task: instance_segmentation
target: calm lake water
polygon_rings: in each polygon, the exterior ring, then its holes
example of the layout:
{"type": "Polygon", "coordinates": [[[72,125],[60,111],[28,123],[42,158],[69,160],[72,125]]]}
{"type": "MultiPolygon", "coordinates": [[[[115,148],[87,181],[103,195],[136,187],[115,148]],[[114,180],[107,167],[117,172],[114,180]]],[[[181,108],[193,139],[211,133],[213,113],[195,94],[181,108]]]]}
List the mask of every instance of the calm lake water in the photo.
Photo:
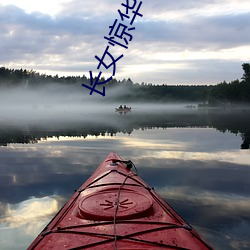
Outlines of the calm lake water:
{"type": "Polygon", "coordinates": [[[47,106],[42,107],[33,106],[25,112],[21,111],[12,116],[10,111],[0,118],[0,249],[26,249],[37,235],[78,187],[87,179],[105,157],[112,151],[117,152],[122,158],[132,160],[136,166],[141,177],[151,186],[216,249],[250,249],[250,152],[249,148],[250,136],[250,110],[231,110],[227,109],[213,110],[200,110],[196,108],[189,109],[182,105],[176,106],[163,106],[147,107],[140,105],[134,105],[132,112],[125,115],[114,112],[114,105],[108,105],[104,111],[97,110],[89,112],[70,108],[61,110],[47,106]]]}

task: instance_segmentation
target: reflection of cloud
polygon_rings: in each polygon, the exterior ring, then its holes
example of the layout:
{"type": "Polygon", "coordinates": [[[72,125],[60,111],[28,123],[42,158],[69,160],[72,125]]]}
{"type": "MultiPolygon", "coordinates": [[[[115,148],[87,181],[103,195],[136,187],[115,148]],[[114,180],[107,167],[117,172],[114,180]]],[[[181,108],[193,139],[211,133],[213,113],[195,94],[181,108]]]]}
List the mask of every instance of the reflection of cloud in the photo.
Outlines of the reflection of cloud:
{"type": "Polygon", "coordinates": [[[248,196],[237,195],[230,193],[214,192],[204,191],[200,189],[185,187],[176,187],[172,188],[166,186],[155,191],[159,194],[177,210],[188,222],[192,224],[203,237],[208,242],[216,249],[250,249],[250,236],[249,232],[250,226],[249,222],[250,200],[248,196]]]}
{"type": "Polygon", "coordinates": [[[136,142],[134,139],[135,138],[131,138],[127,137],[128,138],[124,138],[123,144],[128,147],[132,147],[130,146],[137,147],[141,147],[147,149],[155,149],[157,148],[162,150],[163,149],[184,149],[185,147],[186,146],[175,143],[177,144],[173,143],[175,142],[170,143],[162,142],[163,143],[158,143],[155,141],[145,140],[141,138],[142,139],[137,138],[136,142]]]}
{"type": "Polygon", "coordinates": [[[1,249],[9,249],[13,250],[26,249],[39,233],[40,233],[47,223],[51,220],[53,215],[58,211],[61,204],[63,202],[59,196],[49,196],[51,197],[36,198],[32,198],[24,201],[15,205],[11,204],[4,204],[4,206],[0,205],[3,209],[4,215],[0,219],[0,235],[1,249]]]}
{"type": "Polygon", "coordinates": [[[250,210],[250,198],[238,195],[232,194],[226,194],[206,191],[202,191],[199,189],[195,190],[187,187],[176,187],[172,188],[168,187],[165,187],[157,189],[157,193],[159,194],[167,200],[170,198],[171,199],[183,201],[189,203],[198,204],[204,206],[216,206],[222,209],[218,210],[216,216],[224,214],[225,215],[231,214],[237,215],[244,214],[248,214],[250,210]]]}
{"type": "Polygon", "coordinates": [[[238,150],[237,151],[233,151],[207,152],[189,152],[169,151],[165,151],[155,152],[152,154],[152,158],[153,157],[161,159],[163,158],[168,159],[181,159],[188,160],[209,161],[218,161],[230,163],[239,164],[249,166],[250,158],[248,151],[244,151],[238,150]]]}
{"type": "Polygon", "coordinates": [[[43,218],[46,219],[58,211],[58,201],[53,197],[45,197],[43,198],[32,198],[15,205],[8,204],[5,211],[5,217],[0,219],[0,223],[8,226],[12,228],[19,227],[25,225],[25,232],[28,234],[34,234],[34,227],[37,227],[43,218]]]}
{"type": "Polygon", "coordinates": [[[0,222],[1,220],[1,219],[3,216],[5,212],[6,208],[6,204],[2,202],[0,202],[0,222]]]}

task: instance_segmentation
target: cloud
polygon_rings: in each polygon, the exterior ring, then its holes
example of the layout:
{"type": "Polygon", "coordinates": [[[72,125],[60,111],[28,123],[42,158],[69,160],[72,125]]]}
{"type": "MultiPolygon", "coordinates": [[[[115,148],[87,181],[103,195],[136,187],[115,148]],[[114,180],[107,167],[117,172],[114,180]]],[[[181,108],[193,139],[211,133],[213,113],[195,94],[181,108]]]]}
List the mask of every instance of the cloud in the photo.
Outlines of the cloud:
{"type": "Polygon", "coordinates": [[[105,16],[107,19],[107,16],[111,16],[117,13],[118,8],[122,8],[119,2],[113,0],[109,0],[101,1],[97,0],[85,1],[84,3],[80,0],[74,0],[68,2],[64,4],[64,7],[59,14],[63,16],[70,16],[88,17],[86,18],[95,17],[100,17],[105,16]]]}
{"type": "MultiPolygon", "coordinates": [[[[233,0],[207,1],[164,1],[158,0],[152,1],[144,0],[140,11],[144,17],[137,17],[134,25],[136,29],[130,32],[134,36],[127,50],[118,46],[112,47],[112,52],[117,56],[124,54],[123,58],[117,64],[116,78],[121,79],[131,77],[134,81],[143,82],[163,83],[166,79],[169,83],[217,83],[225,80],[230,81],[241,77],[241,64],[250,59],[245,53],[242,57],[242,48],[249,49],[250,29],[248,24],[250,20],[249,1],[243,0],[240,5],[233,0]],[[232,59],[230,50],[234,51],[232,59]]],[[[122,1],[106,0],[101,2],[96,0],[84,1],[75,0],[65,2],[55,16],[37,11],[28,12],[20,7],[12,5],[0,5],[0,43],[1,64],[8,67],[34,69],[41,72],[52,73],[62,75],[88,75],[88,71],[96,69],[97,65],[96,55],[101,57],[108,43],[104,38],[108,34],[115,19],[120,19],[117,9],[123,10],[122,1]]]]}

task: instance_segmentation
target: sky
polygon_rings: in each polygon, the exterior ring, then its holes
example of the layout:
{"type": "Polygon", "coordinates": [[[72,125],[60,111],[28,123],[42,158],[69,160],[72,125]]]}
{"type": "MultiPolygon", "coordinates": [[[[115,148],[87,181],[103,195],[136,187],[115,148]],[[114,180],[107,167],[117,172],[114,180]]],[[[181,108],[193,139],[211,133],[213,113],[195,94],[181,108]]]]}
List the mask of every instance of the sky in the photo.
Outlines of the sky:
{"type": "MultiPolygon", "coordinates": [[[[160,84],[216,84],[225,80],[229,82],[242,77],[243,73],[241,65],[246,62],[250,62],[250,0],[244,0],[227,0],[180,0],[176,1],[164,0],[143,0],[139,12],[142,16],[137,15],[132,25],[129,24],[133,16],[132,10],[128,11],[129,21],[121,19],[118,10],[125,14],[127,9],[121,5],[126,0],[45,0],[41,1],[17,0],[0,0],[0,67],[19,69],[32,69],[40,73],[63,76],[89,76],[89,71],[96,75],[101,71],[103,76],[107,78],[113,74],[113,67],[105,69],[103,65],[97,70],[99,62],[94,56],[102,58],[108,45],[108,52],[116,59],[123,55],[116,63],[115,78],[119,80],[131,78],[133,82],[160,84]],[[121,40],[116,36],[116,41],[125,44],[123,37],[128,41],[127,49],[118,45],[112,46],[103,36],[109,37],[113,35],[119,23],[128,26],[121,40]],[[117,23],[112,34],[110,26],[114,25],[116,18],[117,23]],[[134,27],[134,30],[127,30],[134,27]]],[[[108,65],[112,62],[107,53],[103,61],[108,65]]],[[[117,36],[121,36],[122,26],[117,31],[117,36]]],[[[137,0],[134,10],[139,6],[139,0],[137,0]]],[[[135,0],[129,0],[131,8],[135,0]]]]}

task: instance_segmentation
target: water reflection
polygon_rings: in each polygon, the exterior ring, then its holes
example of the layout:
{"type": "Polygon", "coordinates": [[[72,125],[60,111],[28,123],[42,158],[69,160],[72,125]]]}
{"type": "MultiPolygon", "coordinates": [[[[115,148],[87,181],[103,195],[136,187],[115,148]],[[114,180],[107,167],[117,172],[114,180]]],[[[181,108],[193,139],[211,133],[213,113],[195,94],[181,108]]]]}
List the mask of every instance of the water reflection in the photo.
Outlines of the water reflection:
{"type": "Polygon", "coordinates": [[[1,249],[25,249],[59,208],[90,175],[110,151],[116,151],[125,159],[130,159],[136,164],[140,176],[149,184],[189,222],[196,227],[203,236],[217,249],[250,249],[250,243],[250,188],[249,184],[250,174],[250,155],[248,150],[240,150],[242,139],[241,133],[246,132],[249,126],[235,125],[240,122],[235,117],[227,118],[220,115],[212,116],[194,113],[182,117],[181,112],[176,114],[169,113],[162,117],[158,114],[150,116],[142,113],[139,117],[132,114],[124,116],[117,115],[112,122],[96,123],[92,126],[80,123],[52,123],[46,128],[41,129],[41,125],[28,128],[25,133],[38,141],[34,144],[24,144],[12,143],[15,133],[25,134],[23,129],[16,131],[16,127],[2,132],[5,136],[8,147],[0,147],[0,235],[1,249]],[[224,126],[218,125],[222,120],[226,121],[224,126]]]}
{"type": "Polygon", "coordinates": [[[31,234],[34,230],[30,230],[35,221],[39,223],[41,222],[43,218],[52,215],[57,212],[59,208],[58,203],[55,197],[45,197],[41,198],[31,198],[20,203],[16,204],[7,204],[4,210],[6,216],[2,219],[0,221],[3,225],[7,225],[12,228],[16,228],[21,226],[26,225],[25,231],[26,235],[27,233],[31,234]],[[32,224],[28,227],[27,224],[32,224]]]}
{"type": "Polygon", "coordinates": [[[35,198],[31,198],[20,203],[14,204],[3,204],[4,208],[1,212],[2,216],[0,218],[0,235],[1,249],[24,249],[24,247],[29,245],[30,241],[30,238],[34,238],[37,234],[37,230],[42,230],[46,224],[47,220],[52,218],[62,205],[57,201],[60,201],[60,197],[52,197],[35,198]]]}
{"type": "Polygon", "coordinates": [[[223,133],[227,131],[241,136],[242,140],[239,145],[239,148],[248,149],[250,144],[250,110],[200,110],[196,109],[192,110],[187,110],[182,108],[175,110],[159,108],[148,110],[144,110],[139,107],[134,111],[126,116],[115,113],[110,110],[97,113],[61,113],[57,114],[52,112],[48,117],[43,117],[32,120],[19,120],[18,123],[14,120],[2,120],[0,123],[0,145],[6,146],[12,143],[37,143],[39,140],[54,137],[60,138],[60,136],[81,137],[85,138],[89,135],[96,136],[113,136],[120,132],[129,134],[138,129],[165,128],[163,129],[181,127],[181,128],[200,127],[206,128],[207,127],[214,128],[223,133]]]}

